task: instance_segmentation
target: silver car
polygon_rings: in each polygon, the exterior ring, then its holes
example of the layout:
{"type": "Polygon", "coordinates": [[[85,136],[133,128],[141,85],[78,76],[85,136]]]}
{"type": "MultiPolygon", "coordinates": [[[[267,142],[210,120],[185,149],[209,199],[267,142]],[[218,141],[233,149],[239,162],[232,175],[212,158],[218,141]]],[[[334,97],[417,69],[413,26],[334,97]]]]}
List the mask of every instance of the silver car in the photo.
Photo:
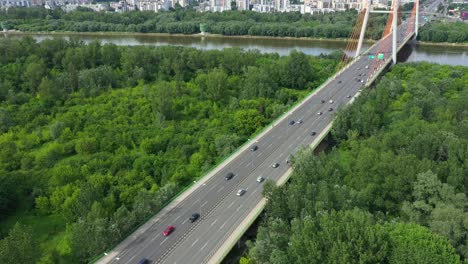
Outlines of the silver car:
{"type": "Polygon", "coordinates": [[[242,189],[238,190],[238,191],[236,195],[238,196],[242,196],[246,191],[245,189],[242,189]]]}

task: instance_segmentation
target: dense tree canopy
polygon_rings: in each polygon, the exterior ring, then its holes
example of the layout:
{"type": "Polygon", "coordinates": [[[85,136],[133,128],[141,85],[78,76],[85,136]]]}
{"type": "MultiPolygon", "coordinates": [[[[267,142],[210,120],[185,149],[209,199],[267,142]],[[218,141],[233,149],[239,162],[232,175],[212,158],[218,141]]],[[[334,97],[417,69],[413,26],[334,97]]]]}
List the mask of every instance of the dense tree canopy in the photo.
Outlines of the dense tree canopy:
{"type": "MultiPolygon", "coordinates": [[[[306,14],[302,15],[298,12],[276,13],[260,13],[251,11],[197,12],[192,9],[179,9],[166,12],[136,11],[122,13],[100,12],[102,13],[79,10],[67,13],[59,10],[48,10],[44,8],[9,8],[8,12],[0,10],[0,22],[4,21],[8,28],[23,31],[63,31],[86,32],[125,32],[187,34],[195,34],[200,33],[200,23],[205,24],[209,33],[225,35],[246,35],[280,37],[346,38],[351,34],[357,15],[355,10],[323,14],[306,14]]],[[[375,14],[370,17],[367,38],[374,39],[380,39],[386,21],[386,14],[375,14]]]]}
{"type": "MultiPolygon", "coordinates": [[[[37,43],[29,37],[19,40],[0,39],[0,179],[0,230],[2,263],[11,263],[28,242],[41,244],[36,253],[25,257],[50,263],[67,262],[85,262],[122,239],[136,226],[163,207],[174,195],[237,148],[251,136],[326,79],[335,69],[337,56],[310,57],[298,52],[285,56],[233,49],[206,51],[180,47],[118,47],[112,44],[102,45],[96,42],[86,45],[76,40],[51,39],[37,43]],[[291,72],[291,63],[298,61],[308,72],[291,72]],[[32,227],[14,226],[16,221],[32,227]],[[290,74],[295,75],[300,82],[292,81],[290,74]]],[[[25,259],[24,263],[33,263],[25,259]]]]}
{"type": "Polygon", "coordinates": [[[463,22],[442,22],[436,21],[428,23],[421,28],[417,39],[424,41],[437,42],[468,43],[468,24],[463,22]]]}
{"type": "Polygon", "coordinates": [[[305,150],[293,159],[294,171],[289,184],[278,188],[267,183],[263,192],[268,200],[265,213],[266,217],[259,228],[255,243],[250,243],[249,255],[241,262],[262,263],[460,263],[460,259],[467,259],[468,221],[466,189],[468,170],[468,67],[453,67],[422,63],[395,66],[379,83],[375,88],[364,92],[353,105],[339,112],[332,129],[332,135],[338,145],[328,153],[314,156],[311,150],[305,150]]]}

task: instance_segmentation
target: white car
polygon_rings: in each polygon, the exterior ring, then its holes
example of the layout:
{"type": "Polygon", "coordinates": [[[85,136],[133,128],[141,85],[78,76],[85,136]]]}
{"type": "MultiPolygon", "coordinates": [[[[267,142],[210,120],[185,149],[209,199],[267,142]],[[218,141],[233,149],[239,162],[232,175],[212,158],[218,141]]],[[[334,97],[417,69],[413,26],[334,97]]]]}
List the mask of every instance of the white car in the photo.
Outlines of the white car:
{"type": "Polygon", "coordinates": [[[329,100],[329,102],[331,105],[334,101],[333,100],[329,100]]]}
{"type": "Polygon", "coordinates": [[[262,176],[260,176],[257,178],[257,182],[261,183],[262,181],[263,183],[264,179],[262,176]]]}
{"type": "Polygon", "coordinates": [[[245,189],[242,189],[238,190],[238,191],[236,195],[238,196],[242,196],[246,191],[245,189]]]}

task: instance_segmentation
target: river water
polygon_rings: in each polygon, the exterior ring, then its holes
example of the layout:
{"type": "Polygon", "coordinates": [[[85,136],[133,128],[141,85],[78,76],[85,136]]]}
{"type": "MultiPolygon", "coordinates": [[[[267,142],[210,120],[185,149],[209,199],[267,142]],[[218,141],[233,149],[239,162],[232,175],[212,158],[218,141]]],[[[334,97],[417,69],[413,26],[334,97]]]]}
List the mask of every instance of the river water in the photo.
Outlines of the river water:
{"type": "MultiPolygon", "coordinates": [[[[327,54],[337,50],[342,50],[347,46],[345,42],[337,41],[293,39],[252,38],[212,36],[180,36],[158,35],[142,35],[120,34],[115,35],[101,34],[62,34],[63,37],[68,38],[72,36],[77,37],[87,43],[97,40],[103,43],[113,43],[117,45],[134,46],[138,45],[161,46],[168,45],[185,46],[208,50],[236,47],[246,49],[256,49],[264,53],[277,53],[281,55],[285,55],[289,54],[291,50],[295,49],[309,55],[327,54]]],[[[443,64],[468,66],[468,46],[461,47],[447,46],[436,46],[418,45],[413,41],[402,50],[399,55],[399,60],[403,62],[407,61],[411,62],[424,61],[443,64]]],[[[31,34],[32,37],[39,41],[49,38],[55,37],[55,35],[47,34],[31,34]]],[[[9,34],[2,34],[0,37],[15,38],[19,38],[23,35],[9,34]]],[[[368,48],[370,44],[365,44],[363,48],[368,48]]]]}

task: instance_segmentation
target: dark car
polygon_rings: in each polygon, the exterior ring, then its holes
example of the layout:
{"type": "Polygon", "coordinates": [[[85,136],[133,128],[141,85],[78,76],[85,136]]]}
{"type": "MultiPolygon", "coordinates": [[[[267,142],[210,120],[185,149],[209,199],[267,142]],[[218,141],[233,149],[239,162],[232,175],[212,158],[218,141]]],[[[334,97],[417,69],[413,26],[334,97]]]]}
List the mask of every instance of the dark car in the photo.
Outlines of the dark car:
{"type": "Polygon", "coordinates": [[[333,111],[333,108],[329,108],[328,111],[333,111]]]}
{"type": "Polygon", "coordinates": [[[251,151],[255,151],[259,148],[258,147],[257,145],[253,145],[250,149],[251,151]]]}
{"type": "Polygon", "coordinates": [[[230,172],[226,174],[225,179],[228,180],[232,179],[234,176],[235,175],[231,172],[230,172]]]}
{"type": "Polygon", "coordinates": [[[313,130],[311,133],[311,136],[315,136],[316,134],[315,130],[314,132],[313,130]]]}
{"type": "Polygon", "coordinates": [[[146,258],[141,259],[138,263],[139,264],[149,264],[150,262],[150,260],[146,258]]]}
{"type": "Polygon", "coordinates": [[[324,101],[322,98],[321,103],[325,103],[325,99],[324,101]]]}
{"type": "Polygon", "coordinates": [[[289,123],[289,125],[294,125],[295,123],[294,119],[293,121],[292,119],[289,123]]]}
{"type": "Polygon", "coordinates": [[[197,213],[193,213],[189,219],[190,222],[192,223],[196,221],[200,216],[201,215],[197,213]]]}
{"type": "Polygon", "coordinates": [[[343,82],[340,80],[337,82],[340,84],[343,82]]]}

